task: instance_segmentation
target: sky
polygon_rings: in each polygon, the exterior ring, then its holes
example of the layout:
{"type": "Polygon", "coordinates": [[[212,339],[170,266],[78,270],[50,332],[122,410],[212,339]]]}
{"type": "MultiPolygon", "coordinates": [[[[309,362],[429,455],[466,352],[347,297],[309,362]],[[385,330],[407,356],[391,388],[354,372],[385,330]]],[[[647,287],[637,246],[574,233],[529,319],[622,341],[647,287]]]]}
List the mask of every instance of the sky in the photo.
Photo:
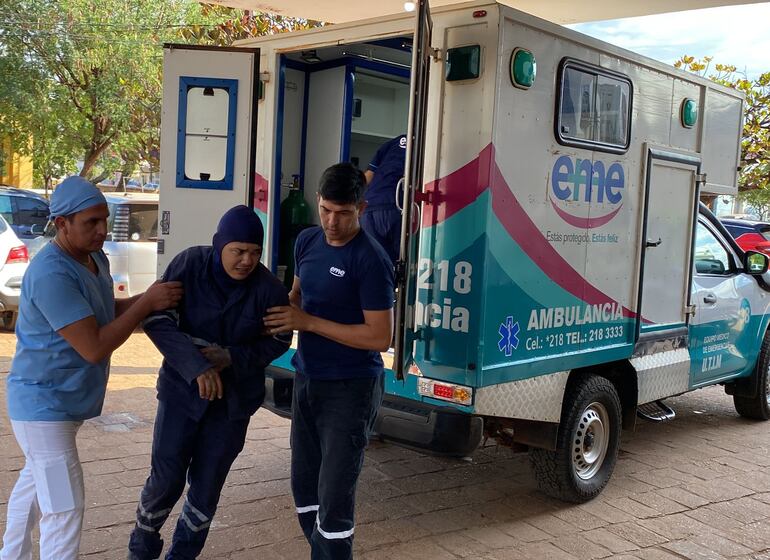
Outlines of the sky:
{"type": "Polygon", "coordinates": [[[661,61],[671,64],[685,54],[700,58],[713,55],[713,63],[733,64],[750,79],[770,70],[770,3],[760,3],[707,9],[572,25],[570,27],[584,33],[661,61]]]}

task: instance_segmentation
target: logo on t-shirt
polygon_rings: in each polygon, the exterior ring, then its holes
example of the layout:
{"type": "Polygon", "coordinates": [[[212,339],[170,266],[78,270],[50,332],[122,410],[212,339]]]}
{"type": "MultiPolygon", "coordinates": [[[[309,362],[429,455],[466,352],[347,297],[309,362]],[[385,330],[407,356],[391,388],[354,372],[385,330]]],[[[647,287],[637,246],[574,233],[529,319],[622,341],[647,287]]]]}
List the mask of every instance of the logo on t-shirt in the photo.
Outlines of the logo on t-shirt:
{"type": "Polygon", "coordinates": [[[403,137],[401,137],[399,141],[399,145],[401,148],[405,148],[407,144],[407,140],[405,136],[403,137]]]}
{"type": "Polygon", "coordinates": [[[345,275],[345,271],[336,267],[332,266],[329,270],[330,274],[337,277],[341,278],[345,275]]]}

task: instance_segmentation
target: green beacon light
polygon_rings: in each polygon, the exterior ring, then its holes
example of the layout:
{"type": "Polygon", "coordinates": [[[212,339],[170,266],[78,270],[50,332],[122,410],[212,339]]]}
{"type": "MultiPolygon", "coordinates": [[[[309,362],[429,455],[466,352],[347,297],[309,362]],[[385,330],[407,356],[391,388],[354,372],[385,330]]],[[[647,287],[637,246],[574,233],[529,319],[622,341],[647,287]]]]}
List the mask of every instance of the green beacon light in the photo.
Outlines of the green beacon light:
{"type": "Polygon", "coordinates": [[[512,85],[518,88],[525,89],[529,89],[534,83],[536,76],[536,61],[532,52],[526,49],[520,48],[515,48],[511,57],[510,72],[512,85]]]}
{"type": "Polygon", "coordinates": [[[697,123],[698,115],[698,106],[696,101],[689,98],[685,98],[682,104],[681,113],[681,117],[682,125],[687,128],[692,128],[697,123]]]}

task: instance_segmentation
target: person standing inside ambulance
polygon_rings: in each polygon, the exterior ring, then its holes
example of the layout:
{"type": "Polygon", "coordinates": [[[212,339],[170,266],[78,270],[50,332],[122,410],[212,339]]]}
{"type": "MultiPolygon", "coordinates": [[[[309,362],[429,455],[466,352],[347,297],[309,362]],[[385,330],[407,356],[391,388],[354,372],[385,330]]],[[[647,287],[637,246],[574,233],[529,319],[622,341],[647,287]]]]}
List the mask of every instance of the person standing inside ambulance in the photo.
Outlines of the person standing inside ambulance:
{"type": "Polygon", "coordinates": [[[108,208],[102,191],[80,176],[65,179],[51,195],[50,213],[56,227],[56,237],[38,253],[25,273],[22,284],[16,351],[7,379],[8,412],[15,437],[26,460],[9,499],[6,526],[0,558],[4,560],[27,560],[32,558],[32,529],[40,521],[40,560],[75,560],[78,555],[85,504],[83,472],[77,450],[76,435],[85,420],[101,414],[107,386],[110,354],[126,340],[143,318],[152,312],[175,306],[182,296],[182,286],[177,282],[155,283],[144,294],[115,302],[108,261],[102,249],[107,233],[108,208]]]}
{"type": "Polygon", "coordinates": [[[263,316],[269,307],[289,304],[286,289],[260,262],[264,233],[260,219],[250,207],[239,205],[227,211],[222,217],[213,238],[213,246],[191,247],[175,257],[166,270],[163,278],[182,281],[185,286],[185,296],[176,313],[155,313],[143,322],[144,330],[164,357],[157,381],[158,407],[154,428],[150,474],[142,491],[136,513],[136,524],[130,536],[128,559],[133,560],[158,559],[164,546],[159,532],[182,494],[187,480],[189,487],[166,556],[167,560],[185,560],[197,558],[204,546],[226,478],[235,459],[243,449],[250,418],[262,404],[265,394],[265,367],[289,348],[291,335],[269,335],[264,332],[263,316]]]}
{"type": "Polygon", "coordinates": [[[361,217],[361,227],[381,244],[387,253],[393,265],[398,260],[400,250],[401,212],[396,205],[395,197],[398,183],[404,175],[407,139],[405,135],[400,135],[386,142],[379,148],[364,174],[368,185],[365,196],[367,204],[366,210],[361,217]]]}
{"type": "Polygon", "coordinates": [[[302,230],[295,247],[295,276],[290,296],[291,306],[269,309],[265,324],[272,333],[299,331],[298,349],[291,362],[296,369],[292,406],[291,447],[291,483],[299,523],[311,547],[311,560],[351,560],[354,529],[355,488],[363,463],[365,446],[383,396],[383,363],[380,353],[390,346],[393,326],[394,271],[387,254],[360,226],[359,217],[366,205],[363,199],[364,174],[352,164],[342,163],[328,168],[321,177],[317,206],[322,226],[302,230]]]}

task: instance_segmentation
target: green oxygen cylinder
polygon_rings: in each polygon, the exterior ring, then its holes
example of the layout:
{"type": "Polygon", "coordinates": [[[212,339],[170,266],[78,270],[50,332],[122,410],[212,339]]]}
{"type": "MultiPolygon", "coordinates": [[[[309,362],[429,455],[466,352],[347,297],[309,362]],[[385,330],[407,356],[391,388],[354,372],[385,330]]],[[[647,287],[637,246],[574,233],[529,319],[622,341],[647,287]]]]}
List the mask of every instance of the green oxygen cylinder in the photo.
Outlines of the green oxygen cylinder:
{"type": "Polygon", "coordinates": [[[287,288],[291,288],[294,275],[294,247],[297,237],[302,229],[309,224],[309,207],[304,198],[304,193],[300,185],[300,175],[294,174],[288,197],[280,204],[280,230],[279,253],[279,264],[286,266],[284,277],[284,283],[287,288]]]}
{"type": "MultiPolygon", "coordinates": [[[[293,182],[288,196],[281,207],[283,212],[285,212],[288,224],[291,224],[292,229],[296,229],[300,226],[304,226],[308,223],[309,215],[309,207],[305,200],[303,191],[300,186],[299,174],[293,176],[293,182]]],[[[280,219],[284,219],[283,213],[280,219]]]]}

